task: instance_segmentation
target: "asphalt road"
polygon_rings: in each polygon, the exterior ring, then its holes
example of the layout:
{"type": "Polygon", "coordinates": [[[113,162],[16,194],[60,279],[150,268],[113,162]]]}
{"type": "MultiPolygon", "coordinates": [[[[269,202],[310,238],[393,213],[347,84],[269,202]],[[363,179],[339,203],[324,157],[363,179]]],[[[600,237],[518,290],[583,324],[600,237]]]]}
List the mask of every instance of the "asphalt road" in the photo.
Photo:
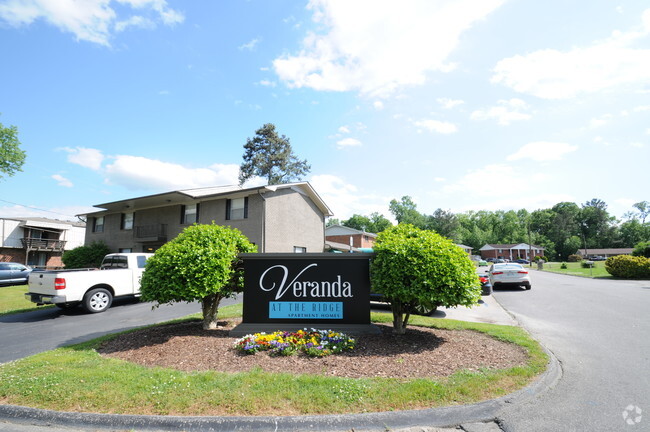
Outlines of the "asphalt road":
{"type": "MultiPolygon", "coordinates": [[[[9,315],[0,317],[0,364],[59,347],[86,341],[100,336],[177,318],[202,311],[199,303],[178,303],[171,305],[164,305],[152,310],[153,303],[142,303],[132,299],[116,299],[111,308],[100,314],[88,314],[81,307],[63,311],[58,308],[46,308],[31,312],[9,315]]],[[[227,299],[222,301],[221,306],[237,303],[239,300],[227,299]]]]}
{"type": "Polygon", "coordinates": [[[562,365],[563,375],[555,387],[529,402],[505,408],[499,416],[505,431],[650,431],[650,281],[617,281],[582,278],[535,271],[531,274],[533,285],[532,291],[500,290],[495,291],[496,299],[538,340],[556,355],[562,365]]]}

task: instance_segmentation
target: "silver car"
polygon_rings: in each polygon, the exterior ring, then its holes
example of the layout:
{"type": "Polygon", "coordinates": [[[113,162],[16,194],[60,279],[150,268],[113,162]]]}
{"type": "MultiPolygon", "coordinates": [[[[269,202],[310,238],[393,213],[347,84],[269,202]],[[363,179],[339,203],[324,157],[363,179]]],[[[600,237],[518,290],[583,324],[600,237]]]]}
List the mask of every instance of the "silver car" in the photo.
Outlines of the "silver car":
{"type": "Polygon", "coordinates": [[[25,284],[28,282],[29,275],[32,271],[32,268],[19,263],[7,262],[0,262],[0,284],[4,285],[25,284]]]}
{"type": "Polygon", "coordinates": [[[498,288],[500,286],[519,286],[523,287],[527,290],[531,290],[531,282],[529,272],[521,264],[515,263],[498,263],[491,266],[488,272],[489,279],[494,289],[498,288]]]}

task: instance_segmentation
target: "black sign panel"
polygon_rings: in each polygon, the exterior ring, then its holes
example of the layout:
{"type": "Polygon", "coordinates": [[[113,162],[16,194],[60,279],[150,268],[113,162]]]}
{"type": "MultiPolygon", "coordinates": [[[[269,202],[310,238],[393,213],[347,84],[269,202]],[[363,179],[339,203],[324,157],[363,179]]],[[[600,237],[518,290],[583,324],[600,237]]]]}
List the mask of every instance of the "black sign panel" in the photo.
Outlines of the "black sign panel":
{"type": "Polygon", "coordinates": [[[374,254],[313,254],[243,254],[245,280],[243,314],[243,323],[288,323],[341,324],[370,324],[370,305],[369,298],[370,290],[369,269],[370,259],[374,254]]]}

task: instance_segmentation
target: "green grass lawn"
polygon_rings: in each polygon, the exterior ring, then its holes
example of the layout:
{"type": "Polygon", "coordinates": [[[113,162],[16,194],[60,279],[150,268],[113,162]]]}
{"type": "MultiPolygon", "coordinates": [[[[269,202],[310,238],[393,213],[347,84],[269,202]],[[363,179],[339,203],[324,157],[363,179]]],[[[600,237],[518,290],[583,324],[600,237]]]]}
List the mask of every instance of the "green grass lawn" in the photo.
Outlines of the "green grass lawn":
{"type": "MultiPolygon", "coordinates": [[[[24,295],[28,290],[28,285],[18,285],[16,286],[4,286],[0,287],[0,316],[13,313],[24,312],[37,309],[36,305],[30,301],[25,299],[24,295]]],[[[39,308],[46,307],[55,307],[50,305],[51,306],[42,306],[39,308]]]]}
{"type": "MultiPolygon", "coordinates": [[[[527,365],[501,370],[459,371],[449,377],[412,379],[367,378],[363,379],[342,378],[320,375],[297,375],[288,373],[268,373],[261,370],[233,374],[217,372],[184,372],[167,368],[148,368],[116,359],[102,357],[94,349],[110,335],[92,341],[39,354],[0,366],[0,399],[2,403],[65,411],[128,414],[190,415],[299,415],[373,412],[425,408],[472,403],[505,395],[525,386],[546,369],[548,358],[540,346],[520,327],[473,323],[413,316],[412,325],[483,332],[501,340],[519,345],[529,353],[527,365]]],[[[220,318],[241,316],[241,304],[220,309],[220,318]]],[[[391,322],[392,315],[385,313],[372,313],[373,322],[391,322]]]]}
{"type": "Polygon", "coordinates": [[[592,268],[582,268],[581,263],[579,262],[570,262],[566,263],[567,269],[561,269],[562,263],[558,262],[544,263],[544,271],[566,274],[585,277],[600,278],[611,278],[612,276],[605,270],[605,261],[595,261],[592,268]]]}

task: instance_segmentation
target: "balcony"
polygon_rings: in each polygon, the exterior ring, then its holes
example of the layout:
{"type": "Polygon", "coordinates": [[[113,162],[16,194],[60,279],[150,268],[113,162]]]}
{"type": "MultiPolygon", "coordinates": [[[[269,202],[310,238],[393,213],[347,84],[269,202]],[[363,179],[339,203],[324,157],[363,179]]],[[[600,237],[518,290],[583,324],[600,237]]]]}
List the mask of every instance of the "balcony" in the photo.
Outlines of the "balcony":
{"type": "Polygon", "coordinates": [[[66,241],[53,239],[22,238],[21,240],[24,248],[28,250],[45,251],[50,251],[63,252],[65,247],[66,241]]]}
{"type": "Polygon", "coordinates": [[[134,232],[135,240],[139,242],[167,242],[167,224],[153,224],[149,225],[136,226],[134,232]]]}

